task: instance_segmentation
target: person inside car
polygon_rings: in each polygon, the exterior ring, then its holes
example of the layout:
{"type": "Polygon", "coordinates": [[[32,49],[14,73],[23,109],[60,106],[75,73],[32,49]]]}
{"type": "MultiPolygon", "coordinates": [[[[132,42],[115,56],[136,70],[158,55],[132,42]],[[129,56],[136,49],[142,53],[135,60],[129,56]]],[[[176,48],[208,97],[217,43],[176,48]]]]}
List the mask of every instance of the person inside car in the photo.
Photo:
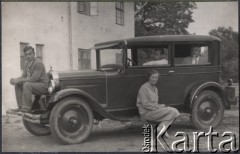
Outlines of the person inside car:
{"type": "Polygon", "coordinates": [[[205,64],[207,63],[206,59],[201,56],[201,48],[199,47],[193,47],[191,51],[191,55],[192,55],[191,57],[187,57],[183,60],[183,64],[205,64]]]}
{"type": "Polygon", "coordinates": [[[174,121],[180,114],[179,114],[178,110],[172,107],[167,107],[163,104],[159,104],[158,94],[158,90],[155,85],[157,84],[159,77],[159,72],[156,70],[150,70],[147,75],[148,79],[148,81],[142,85],[140,89],[137,97],[137,101],[136,105],[138,108],[139,113],[142,118],[147,121],[155,122],[159,123],[158,130],[159,132],[161,129],[160,135],[164,135],[164,133],[166,137],[170,138],[169,134],[166,131],[167,129],[174,121]]]}
{"type": "Polygon", "coordinates": [[[166,58],[165,60],[164,51],[163,49],[156,49],[154,53],[154,60],[152,61],[148,61],[150,62],[143,63],[143,66],[150,65],[164,65],[168,64],[168,60],[166,58]]]}

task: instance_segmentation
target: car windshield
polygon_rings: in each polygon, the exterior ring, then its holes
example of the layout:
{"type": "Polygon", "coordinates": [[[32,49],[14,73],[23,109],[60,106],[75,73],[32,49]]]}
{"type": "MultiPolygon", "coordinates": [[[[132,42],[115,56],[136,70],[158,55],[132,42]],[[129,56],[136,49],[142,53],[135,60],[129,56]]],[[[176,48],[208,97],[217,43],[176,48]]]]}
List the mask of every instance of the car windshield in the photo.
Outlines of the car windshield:
{"type": "Polygon", "coordinates": [[[109,70],[121,68],[123,65],[123,55],[122,50],[124,49],[120,48],[109,48],[105,49],[100,49],[99,52],[99,69],[102,70],[109,70]]]}

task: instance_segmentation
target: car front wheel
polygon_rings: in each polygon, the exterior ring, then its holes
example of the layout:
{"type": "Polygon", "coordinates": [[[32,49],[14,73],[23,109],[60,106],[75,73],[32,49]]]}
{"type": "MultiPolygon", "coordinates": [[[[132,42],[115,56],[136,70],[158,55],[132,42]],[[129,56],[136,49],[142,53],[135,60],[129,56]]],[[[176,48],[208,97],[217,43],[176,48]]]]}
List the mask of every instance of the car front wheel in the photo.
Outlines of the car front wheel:
{"type": "Polygon", "coordinates": [[[58,104],[56,104],[51,112],[50,119],[50,128],[52,133],[54,137],[60,141],[65,144],[73,144],[81,142],[87,138],[90,134],[93,126],[93,113],[91,109],[87,103],[83,100],[75,97],[70,97],[60,101],[58,104]]]}
{"type": "Polygon", "coordinates": [[[194,126],[199,129],[201,130],[205,130],[209,129],[210,126],[214,127],[214,128],[219,125],[223,118],[224,112],[224,107],[223,102],[219,95],[215,92],[210,90],[204,90],[204,91],[200,93],[194,101],[192,105],[191,116],[191,120],[194,126]]]}

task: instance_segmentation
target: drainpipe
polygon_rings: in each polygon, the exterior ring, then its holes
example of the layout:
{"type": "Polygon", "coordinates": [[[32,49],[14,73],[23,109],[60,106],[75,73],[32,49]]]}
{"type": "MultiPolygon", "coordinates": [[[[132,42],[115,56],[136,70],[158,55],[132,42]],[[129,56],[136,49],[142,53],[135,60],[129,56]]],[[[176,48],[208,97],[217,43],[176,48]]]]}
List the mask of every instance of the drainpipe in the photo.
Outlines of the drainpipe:
{"type": "Polygon", "coordinates": [[[70,70],[73,70],[73,60],[72,45],[72,26],[71,11],[71,2],[69,2],[68,5],[68,17],[69,15],[68,19],[68,23],[69,29],[68,27],[69,33],[69,54],[70,66],[70,70]]]}

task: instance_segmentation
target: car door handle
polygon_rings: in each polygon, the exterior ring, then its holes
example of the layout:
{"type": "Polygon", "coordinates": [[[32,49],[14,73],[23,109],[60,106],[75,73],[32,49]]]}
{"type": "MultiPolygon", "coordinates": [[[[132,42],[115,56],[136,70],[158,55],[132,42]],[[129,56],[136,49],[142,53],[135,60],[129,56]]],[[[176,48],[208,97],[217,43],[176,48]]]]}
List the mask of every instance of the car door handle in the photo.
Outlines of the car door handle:
{"type": "Polygon", "coordinates": [[[169,73],[174,73],[175,71],[174,70],[170,70],[169,73]]]}

